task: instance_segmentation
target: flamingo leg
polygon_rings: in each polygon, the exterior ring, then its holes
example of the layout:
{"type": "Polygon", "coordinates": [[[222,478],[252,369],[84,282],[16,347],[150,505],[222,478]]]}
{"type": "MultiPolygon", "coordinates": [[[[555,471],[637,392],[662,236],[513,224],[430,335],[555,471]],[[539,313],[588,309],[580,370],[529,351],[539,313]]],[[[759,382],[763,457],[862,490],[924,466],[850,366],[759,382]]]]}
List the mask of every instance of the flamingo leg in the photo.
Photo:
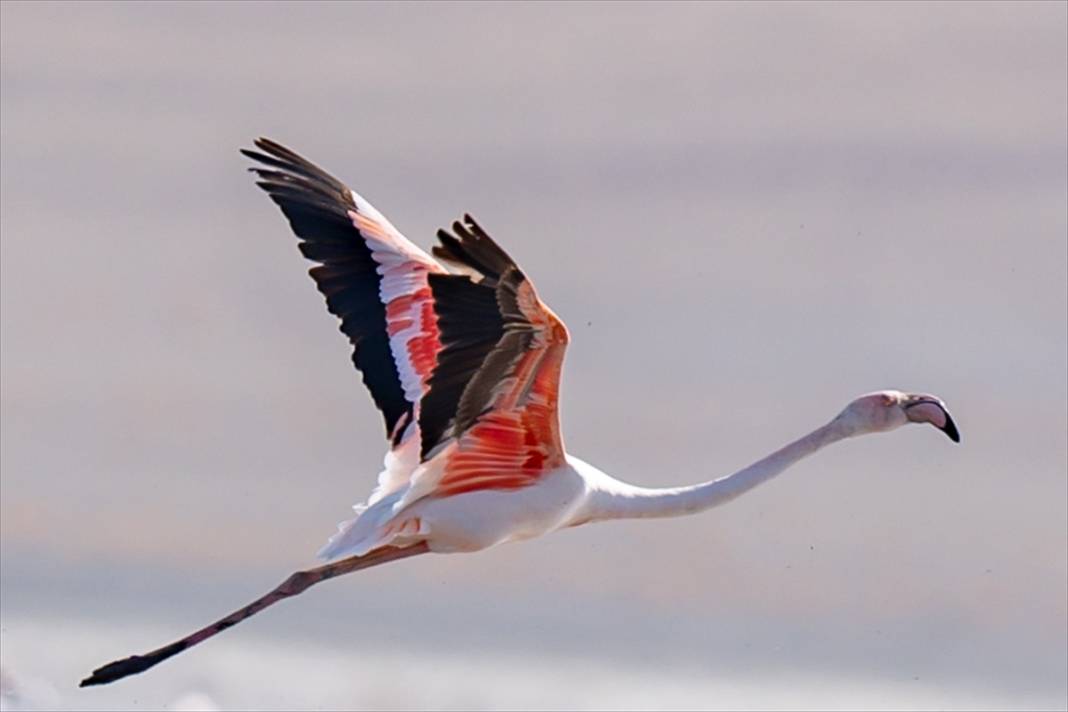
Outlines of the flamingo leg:
{"type": "Polygon", "coordinates": [[[140,673],[173,656],[235,625],[283,599],[298,595],[313,585],[331,578],[401,559],[428,552],[429,548],[425,541],[406,547],[382,547],[361,556],[355,556],[308,570],[295,572],[270,592],[223,618],[179,640],[142,655],[135,655],[109,663],[97,669],[87,678],[81,681],[80,687],[107,684],[131,675],[140,673]]]}

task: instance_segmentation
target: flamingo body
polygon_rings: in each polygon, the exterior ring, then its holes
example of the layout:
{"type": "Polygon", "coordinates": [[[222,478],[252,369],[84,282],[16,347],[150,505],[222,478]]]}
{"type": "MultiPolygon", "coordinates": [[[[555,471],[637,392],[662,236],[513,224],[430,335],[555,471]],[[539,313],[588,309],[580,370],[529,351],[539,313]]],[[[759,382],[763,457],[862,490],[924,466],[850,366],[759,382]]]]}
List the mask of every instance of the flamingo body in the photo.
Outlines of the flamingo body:
{"type": "Polygon", "coordinates": [[[580,470],[573,465],[574,457],[564,464],[546,473],[534,483],[520,490],[479,490],[442,498],[424,498],[410,507],[411,515],[422,520],[426,529],[425,539],[431,551],[440,553],[473,552],[503,543],[533,538],[571,525],[587,500],[590,489],[580,470]]]}
{"type": "Polygon", "coordinates": [[[575,523],[590,495],[590,472],[594,468],[569,455],[565,464],[542,474],[536,481],[520,489],[480,489],[444,497],[421,497],[409,505],[404,505],[407,488],[390,493],[368,505],[356,505],[357,517],[339,525],[339,531],[318,554],[323,560],[348,555],[361,555],[383,546],[405,546],[425,540],[430,551],[438,553],[473,552],[502,543],[536,537],[575,523]]]}

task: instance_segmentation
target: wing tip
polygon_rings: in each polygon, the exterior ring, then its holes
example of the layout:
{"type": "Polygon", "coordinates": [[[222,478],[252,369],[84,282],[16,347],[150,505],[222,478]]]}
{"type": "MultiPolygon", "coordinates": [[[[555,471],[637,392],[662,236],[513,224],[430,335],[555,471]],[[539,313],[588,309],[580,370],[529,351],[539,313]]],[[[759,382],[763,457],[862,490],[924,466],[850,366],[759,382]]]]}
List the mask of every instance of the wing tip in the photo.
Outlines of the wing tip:
{"type": "MultiPolygon", "coordinates": [[[[252,140],[253,145],[261,151],[277,156],[278,151],[289,153],[293,153],[281,144],[263,136],[260,136],[252,140]]],[[[258,158],[259,154],[254,150],[242,147],[238,149],[241,154],[251,158],[258,158]]]]}

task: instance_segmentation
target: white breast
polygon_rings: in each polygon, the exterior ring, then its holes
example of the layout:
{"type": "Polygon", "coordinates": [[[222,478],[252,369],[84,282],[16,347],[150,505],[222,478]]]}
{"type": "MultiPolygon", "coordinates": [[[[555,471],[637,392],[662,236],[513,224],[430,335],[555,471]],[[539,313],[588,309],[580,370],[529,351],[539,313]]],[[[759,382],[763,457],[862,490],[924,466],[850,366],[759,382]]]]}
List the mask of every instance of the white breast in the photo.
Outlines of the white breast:
{"type": "Polygon", "coordinates": [[[535,537],[567,525],[575,512],[585,500],[587,493],[585,481],[572,466],[566,464],[540,478],[537,484],[517,490],[494,490],[478,491],[441,498],[429,498],[418,501],[405,510],[405,515],[420,518],[431,551],[442,553],[477,551],[500,543],[535,537]]]}

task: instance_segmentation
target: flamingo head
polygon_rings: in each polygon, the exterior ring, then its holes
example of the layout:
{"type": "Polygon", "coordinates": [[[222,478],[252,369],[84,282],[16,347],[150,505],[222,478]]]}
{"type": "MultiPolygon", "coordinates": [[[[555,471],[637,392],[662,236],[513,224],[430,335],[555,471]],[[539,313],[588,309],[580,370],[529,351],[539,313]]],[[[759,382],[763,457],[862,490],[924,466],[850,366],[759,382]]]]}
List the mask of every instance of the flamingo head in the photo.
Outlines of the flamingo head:
{"type": "Polygon", "coordinates": [[[910,422],[929,423],[946,434],[953,442],[960,442],[959,432],[944,403],[940,398],[929,394],[910,394],[892,390],[887,390],[864,395],[854,400],[837,416],[836,421],[849,436],[892,430],[910,422]]]}

